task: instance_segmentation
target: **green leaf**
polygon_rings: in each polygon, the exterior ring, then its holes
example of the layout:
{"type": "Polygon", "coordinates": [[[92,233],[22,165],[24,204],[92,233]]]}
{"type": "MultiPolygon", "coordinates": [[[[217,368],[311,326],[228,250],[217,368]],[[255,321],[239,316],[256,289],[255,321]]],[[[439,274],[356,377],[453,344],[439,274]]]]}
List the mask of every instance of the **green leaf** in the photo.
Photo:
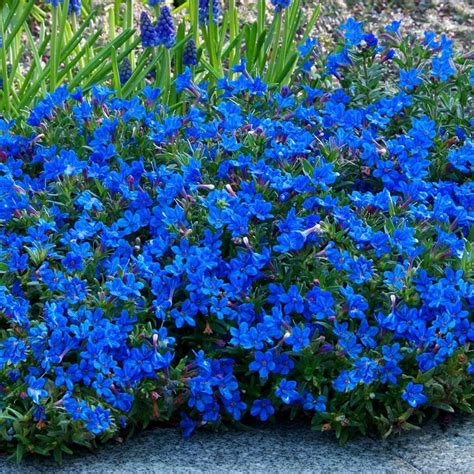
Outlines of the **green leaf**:
{"type": "Polygon", "coordinates": [[[447,412],[454,413],[455,411],[453,407],[452,407],[448,404],[440,402],[435,402],[437,403],[432,403],[432,406],[436,408],[440,409],[447,412]]]}

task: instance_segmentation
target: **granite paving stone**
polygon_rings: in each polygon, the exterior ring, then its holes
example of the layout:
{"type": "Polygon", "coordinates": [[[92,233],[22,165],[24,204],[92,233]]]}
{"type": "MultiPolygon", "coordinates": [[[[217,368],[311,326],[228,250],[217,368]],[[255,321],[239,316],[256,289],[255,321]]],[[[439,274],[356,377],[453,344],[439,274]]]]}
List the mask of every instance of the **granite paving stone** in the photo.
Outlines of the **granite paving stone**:
{"type": "Polygon", "coordinates": [[[58,467],[54,462],[43,460],[28,460],[19,466],[0,457],[0,472],[5,474],[40,473],[91,473],[264,473],[268,474],[279,473],[428,473],[441,472],[474,473],[474,418],[456,419],[444,432],[436,422],[417,432],[406,433],[383,442],[365,437],[360,437],[341,446],[330,433],[312,432],[309,427],[298,424],[289,424],[238,431],[233,429],[225,432],[199,431],[189,439],[183,439],[177,429],[155,429],[141,433],[124,444],[111,445],[95,453],[84,453],[66,458],[62,466],[58,467]]]}
{"type": "Polygon", "coordinates": [[[441,472],[474,473],[474,417],[459,418],[442,429],[438,423],[434,423],[419,431],[406,433],[402,436],[393,438],[382,444],[391,452],[402,458],[423,473],[441,472]]]}

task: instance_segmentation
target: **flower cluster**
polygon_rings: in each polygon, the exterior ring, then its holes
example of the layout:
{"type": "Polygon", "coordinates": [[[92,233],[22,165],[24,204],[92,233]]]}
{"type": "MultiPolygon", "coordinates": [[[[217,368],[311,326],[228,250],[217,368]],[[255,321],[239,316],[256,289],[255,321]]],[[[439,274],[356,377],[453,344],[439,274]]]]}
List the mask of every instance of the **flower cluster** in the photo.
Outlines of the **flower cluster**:
{"type": "Polygon", "coordinates": [[[275,7],[275,12],[280,12],[283,10],[284,10],[290,6],[291,0],[271,0],[272,5],[275,7]]]}
{"type": "MultiPolygon", "coordinates": [[[[188,68],[175,84],[183,105],[171,112],[160,101],[160,91],[147,86],[140,96],[123,101],[106,87],[93,87],[90,95],[61,88],[38,103],[25,120],[0,123],[0,404],[8,415],[0,419],[0,441],[9,449],[22,442],[42,455],[67,444],[92,445],[97,439],[107,439],[130,425],[180,418],[186,436],[200,425],[228,420],[267,420],[290,411],[312,417],[315,428],[334,430],[344,440],[352,432],[374,429],[381,433],[412,426],[407,422],[423,408],[471,410],[473,400],[474,283],[472,279],[473,167],[472,107],[464,91],[471,90],[469,65],[459,61],[454,68],[452,47],[443,36],[439,42],[430,36],[412,48],[394,32],[384,35],[385,44],[352,19],[343,25],[340,43],[333,54],[311,54],[318,44],[313,40],[303,48],[298,80],[276,91],[249,74],[244,60],[231,79],[222,78],[210,95],[188,68]],[[410,50],[418,53],[416,71],[410,50]]],[[[149,40],[151,23],[142,16],[142,38],[149,40]]]]}
{"type": "Polygon", "coordinates": [[[182,61],[183,65],[188,66],[193,66],[197,64],[197,50],[196,45],[194,39],[191,38],[186,44],[184,48],[183,47],[182,61]]]}
{"type": "Polygon", "coordinates": [[[176,43],[176,35],[175,28],[171,12],[168,6],[161,7],[159,16],[155,26],[145,11],[141,13],[140,22],[140,29],[142,45],[145,47],[154,47],[162,45],[169,49],[176,43]]]}
{"type": "Polygon", "coordinates": [[[206,25],[209,23],[209,19],[212,14],[212,20],[214,23],[218,23],[220,10],[219,0],[198,0],[198,4],[199,22],[202,25],[206,25]]]}
{"type": "Polygon", "coordinates": [[[78,15],[81,13],[82,1],[83,0],[70,0],[68,7],[68,13],[70,14],[74,14],[78,15]]]}
{"type": "Polygon", "coordinates": [[[133,73],[132,67],[130,61],[126,56],[121,63],[119,67],[119,77],[121,85],[123,85],[129,80],[133,73]]]}

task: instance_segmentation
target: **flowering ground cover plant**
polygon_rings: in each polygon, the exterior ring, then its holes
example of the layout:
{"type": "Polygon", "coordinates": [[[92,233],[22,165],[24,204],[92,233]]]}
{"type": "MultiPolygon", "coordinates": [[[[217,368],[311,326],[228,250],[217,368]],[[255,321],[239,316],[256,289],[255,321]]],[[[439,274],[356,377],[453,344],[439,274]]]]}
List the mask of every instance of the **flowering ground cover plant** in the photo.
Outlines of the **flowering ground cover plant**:
{"type": "Polygon", "coordinates": [[[25,453],[54,454],[58,460],[75,445],[90,446],[154,421],[179,423],[187,436],[198,426],[295,416],[311,419],[314,429],[333,430],[343,442],[353,433],[370,431],[385,435],[411,427],[436,411],[473,410],[474,291],[472,261],[473,215],[472,64],[455,54],[447,37],[402,38],[397,23],[389,25],[381,39],[363,31],[362,24],[350,19],[341,28],[341,40],[330,55],[322,54],[316,40],[308,39],[300,51],[299,67],[291,86],[271,87],[249,73],[244,59],[232,75],[211,85],[196,82],[189,67],[176,81],[177,105],[170,109],[155,88],[146,87],[141,94],[124,101],[105,87],[94,87],[89,95],[62,87],[38,103],[26,117],[0,123],[0,441],[20,459],[25,453]]]}

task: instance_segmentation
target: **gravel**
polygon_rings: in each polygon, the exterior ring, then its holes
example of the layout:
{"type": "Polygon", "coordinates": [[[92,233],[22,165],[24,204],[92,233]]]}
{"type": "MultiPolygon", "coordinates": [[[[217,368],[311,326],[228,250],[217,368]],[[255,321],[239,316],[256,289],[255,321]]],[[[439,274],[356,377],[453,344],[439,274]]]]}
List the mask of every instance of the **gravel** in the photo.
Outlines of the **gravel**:
{"type": "MultiPolygon", "coordinates": [[[[444,33],[457,41],[465,52],[471,51],[474,47],[474,3],[470,0],[367,0],[363,1],[349,0],[302,0],[302,6],[308,19],[318,3],[321,3],[321,11],[319,19],[315,27],[314,35],[323,40],[328,39],[333,36],[339,25],[352,15],[357,21],[364,21],[368,30],[380,31],[384,26],[395,20],[403,20],[403,31],[421,34],[425,31],[433,31],[439,34],[444,33]]],[[[241,20],[252,21],[256,18],[256,0],[237,0],[241,20]]],[[[135,2],[137,25],[140,13],[145,8],[139,1],[135,2]]],[[[268,10],[270,22],[273,7],[269,6],[268,10]]],[[[221,0],[224,9],[227,0],[221,0]]],[[[166,0],[171,5],[173,0],[166,0]]],[[[270,0],[266,0],[269,5],[270,0]]]]}

